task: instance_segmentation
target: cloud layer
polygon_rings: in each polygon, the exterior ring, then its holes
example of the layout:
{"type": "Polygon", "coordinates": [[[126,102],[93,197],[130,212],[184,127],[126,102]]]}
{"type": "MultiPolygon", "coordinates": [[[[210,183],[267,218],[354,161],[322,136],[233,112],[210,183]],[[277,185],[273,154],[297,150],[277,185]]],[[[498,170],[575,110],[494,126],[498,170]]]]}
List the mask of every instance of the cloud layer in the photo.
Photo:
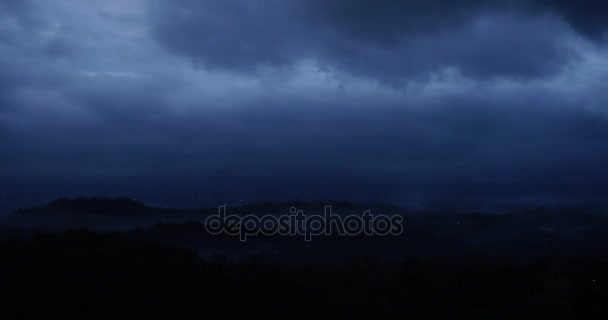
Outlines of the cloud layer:
{"type": "Polygon", "coordinates": [[[0,161],[1,188],[29,190],[44,188],[45,192],[100,194],[130,193],[151,200],[197,204],[225,201],[304,198],[317,199],[334,198],[405,203],[437,199],[483,201],[512,201],[524,199],[601,200],[608,188],[608,160],[606,24],[606,5],[591,1],[460,1],[374,1],[362,0],[266,1],[222,0],[130,1],[106,0],[90,4],[69,0],[48,3],[0,0],[0,145],[4,151],[0,161]]]}

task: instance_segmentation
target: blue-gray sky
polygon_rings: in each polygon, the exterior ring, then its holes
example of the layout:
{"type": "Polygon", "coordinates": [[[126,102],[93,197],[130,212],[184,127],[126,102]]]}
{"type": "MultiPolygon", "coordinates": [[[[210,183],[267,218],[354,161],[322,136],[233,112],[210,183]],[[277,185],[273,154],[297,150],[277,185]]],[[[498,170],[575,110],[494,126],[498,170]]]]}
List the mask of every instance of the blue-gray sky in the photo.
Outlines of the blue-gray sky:
{"type": "Polygon", "coordinates": [[[9,194],[133,195],[150,202],[193,205],[229,201],[342,198],[356,201],[423,202],[430,199],[466,201],[547,200],[603,200],[608,192],[608,4],[598,1],[542,0],[485,1],[385,0],[144,0],[56,1],[0,0],[0,189],[5,202],[9,194]]]}

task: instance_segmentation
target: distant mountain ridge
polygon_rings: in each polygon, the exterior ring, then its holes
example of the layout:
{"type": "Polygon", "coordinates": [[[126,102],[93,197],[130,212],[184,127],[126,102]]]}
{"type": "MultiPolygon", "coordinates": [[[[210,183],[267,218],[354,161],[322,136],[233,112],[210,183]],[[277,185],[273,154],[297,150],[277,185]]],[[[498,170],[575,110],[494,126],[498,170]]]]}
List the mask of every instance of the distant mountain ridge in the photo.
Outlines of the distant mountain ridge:
{"type": "MultiPolygon", "coordinates": [[[[9,222],[14,226],[29,228],[55,229],[67,229],[84,227],[94,229],[120,229],[138,227],[148,227],[157,223],[203,222],[209,215],[218,213],[218,207],[206,207],[194,209],[180,209],[151,207],[133,198],[125,197],[82,197],[70,198],[64,197],[52,201],[44,206],[15,210],[8,218],[9,222]]],[[[381,205],[363,206],[353,204],[347,201],[307,202],[296,200],[289,202],[265,202],[246,204],[239,206],[228,206],[225,211],[229,214],[243,215],[247,214],[262,215],[288,214],[290,208],[294,207],[308,214],[323,214],[325,206],[331,206],[337,213],[362,214],[365,210],[372,209],[379,213],[407,212],[407,209],[389,205],[381,205]]]]}
{"type": "Polygon", "coordinates": [[[13,226],[28,228],[35,228],[57,230],[55,229],[87,228],[99,230],[116,229],[127,229],[137,227],[147,227],[159,222],[170,222],[177,223],[187,221],[200,221],[208,212],[201,210],[184,210],[150,207],[135,199],[126,197],[78,197],[76,198],[62,198],[54,200],[46,206],[15,210],[8,218],[9,223],[13,226]]]}
{"type": "Polygon", "coordinates": [[[80,197],[76,198],[60,198],[41,208],[35,208],[20,210],[21,213],[33,212],[37,210],[53,210],[67,212],[80,212],[84,211],[94,213],[115,214],[119,215],[124,214],[133,214],[142,213],[150,209],[143,203],[131,198],[123,197],[103,197],[97,198],[80,197]]]}

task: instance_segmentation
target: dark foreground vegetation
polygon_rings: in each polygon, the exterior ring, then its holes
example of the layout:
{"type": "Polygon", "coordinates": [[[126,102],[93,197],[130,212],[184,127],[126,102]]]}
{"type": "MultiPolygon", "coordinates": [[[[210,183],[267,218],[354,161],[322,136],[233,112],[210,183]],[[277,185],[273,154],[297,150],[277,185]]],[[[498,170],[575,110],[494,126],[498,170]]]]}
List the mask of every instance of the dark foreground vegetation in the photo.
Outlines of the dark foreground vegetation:
{"type": "Polygon", "coordinates": [[[119,234],[100,234],[87,231],[70,231],[62,233],[33,235],[23,238],[14,236],[6,238],[0,243],[0,280],[3,299],[3,313],[12,315],[6,319],[60,316],[64,319],[113,318],[143,319],[218,318],[329,318],[361,317],[380,318],[436,318],[491,319],[556,317],[588,318],[608,314],[608,257],[602,256],[561,259],[542,259],[532,263],[509,263],[480,259],[454,261],[446,258],[407,259],[399,262],[365,258],[329,264],[317,262],[292,266],[257,261],[253,258],[228,263],[221,257],[206,262],[192,252],[119,234]]]}
{"type": "MultiPolygon", "coordinates": [[[[149,208],[128,198],[59,200],[46,207],[16,212],[0,231],[0,288],[2,313],[9,319],[48,317],[63,319],[155,319],[256,318],[283,319],[300,318],[501,319],[606,319],[608,315],[608,221],[603,211],[588,207],[566,208],[532,208],[502,215],[465,212],[422,212],[387,206],[372,207],[379,213],[404,215],[406,223],[401,236],[320,236],[307,243],[300,237],[272,236],[252,237],[245,243],[234,237],[206,233],[203,221],[214,209],[180,210],[149,208]],[[90,231],[81,227],[94,228],[103,221],[103,227],[90,231]]],[[[228,209],[233,214],[279,214],[291,205],[313,212],[322,208],[324,204],[289,203],[285,204],[262,204],[228,209]]],[[[364,208],[345,203],[332,203],[339,213],[361,213],[364,208]]]]}

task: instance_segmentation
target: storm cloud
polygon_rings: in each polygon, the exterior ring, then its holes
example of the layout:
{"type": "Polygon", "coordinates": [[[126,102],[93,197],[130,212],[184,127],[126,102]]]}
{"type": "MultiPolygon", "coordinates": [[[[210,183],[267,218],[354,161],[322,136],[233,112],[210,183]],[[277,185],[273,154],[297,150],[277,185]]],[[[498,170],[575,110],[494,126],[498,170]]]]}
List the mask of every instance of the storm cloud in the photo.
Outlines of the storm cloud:
{"type": "Polygon", "coordinates": [[[350,200],[406,203],[439,199],[499,201],[550,199],[600,201],[608,190],[608,122],[608,74],[606,5],[595,1],[416,1],[318,0],[308,1],[182,0],[100,1],[93,4],[67,0],[48,2],[0,0],[0,172],[2,193],[29,192],[56,194],[130,194],[150,201],[196,205],[240,201],[341,198],[350,200]]]}
{"type": "Polygon", "coordinates": [[[540,77],[558,72],[576,57],[577,53],[572,47],[572,29],[585,36],[603,34],[603,18],[597,16],[602,8],[594,2],[585,5],[580,2],[552,1],[463,1],[456,2],[434,1],[374,1],[370,0],[288,1],[272,1],[254,2],[242,0],[218,1],[203,1],[182,0],[173,2],[153,1],[149,8],[154,36],[169,50],[192,58],[196,63],[213,68],[221,68],[239,71],[250,71],[266,67],[285,67],[303,59],[311,59],[323,66],[385,81],[407,80],[413,76],[425,76],[450,68],[472,77],[512,77],[525,78],[540,77]]]}
{"type": "Polygon", "coordinates": [[[240,71],[253,71],[266,67],[288,67],[303,59],[310,59],[327,68],[390,82],[401,82],[415,76],[427,76],[450,67],[473,77],[538,77],[556,72],[577,56],[564,35],[569,34],[568,25],[557,17],[547,13],[531,16],[511,8],[504,14],[485,2],[473,1],[446,4],[438,1],[310,1],[265,1],[261,3],[241,0],[221,1],[186,1],[171,2],[155,1],[150,7],[153,34],[168,50],[184,55],[205,66],[240,71]]]}

